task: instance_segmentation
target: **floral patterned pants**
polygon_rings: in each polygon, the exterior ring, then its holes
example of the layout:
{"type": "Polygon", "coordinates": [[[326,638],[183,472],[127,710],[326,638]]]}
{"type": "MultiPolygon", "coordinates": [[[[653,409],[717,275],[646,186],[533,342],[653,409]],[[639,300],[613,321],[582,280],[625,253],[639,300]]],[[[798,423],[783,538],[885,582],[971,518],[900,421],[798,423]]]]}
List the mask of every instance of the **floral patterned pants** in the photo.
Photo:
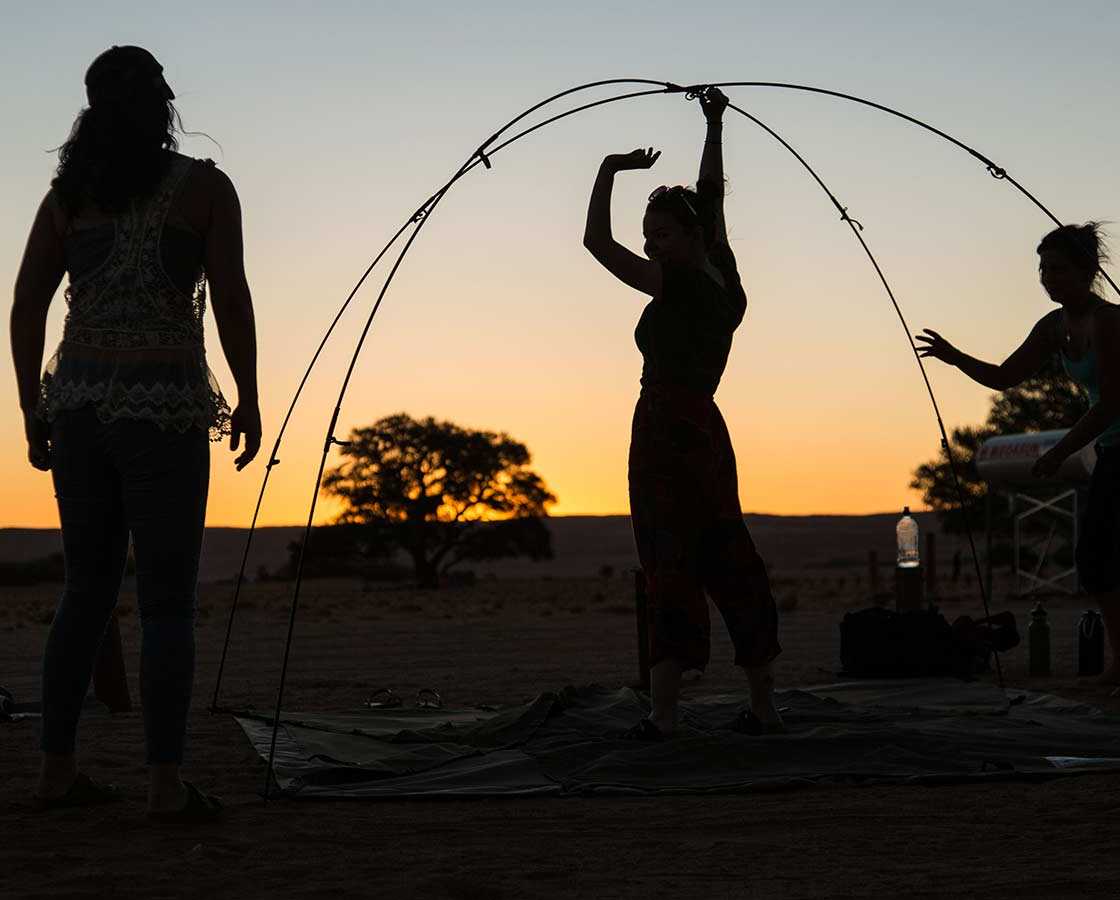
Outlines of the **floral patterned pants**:
{"type": "Polygon", "coordinates": [[[781,652],[777,637],[777,612],[766,569],[743,520],[738,497],[736,464],[726,425],[711,396],[677,387],[645,386],[635,409],[629,460],[629,487],[632,522],[638,553],[647,584],[651,666],[672,657],[685,669],[705,669],[710,657],[710,619],[705,593],[709,595],[724,619],[735,648],[735,665],[753,667],[767,664],[781,652]]]}

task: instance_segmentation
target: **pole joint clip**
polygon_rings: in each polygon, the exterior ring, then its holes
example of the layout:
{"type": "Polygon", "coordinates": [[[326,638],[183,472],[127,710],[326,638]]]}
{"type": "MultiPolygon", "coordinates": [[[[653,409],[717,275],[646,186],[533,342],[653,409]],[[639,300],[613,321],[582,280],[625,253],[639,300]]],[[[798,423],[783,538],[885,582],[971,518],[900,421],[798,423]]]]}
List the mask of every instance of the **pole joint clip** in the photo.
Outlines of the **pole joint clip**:
{"type": "Polygon", "coordinates": [[[860,231],[864,231],[864,226],[857,220],[849,216],[846,207],[840,207],[840,217],[842,221],[847,222],[856,227],[860,231]]]}

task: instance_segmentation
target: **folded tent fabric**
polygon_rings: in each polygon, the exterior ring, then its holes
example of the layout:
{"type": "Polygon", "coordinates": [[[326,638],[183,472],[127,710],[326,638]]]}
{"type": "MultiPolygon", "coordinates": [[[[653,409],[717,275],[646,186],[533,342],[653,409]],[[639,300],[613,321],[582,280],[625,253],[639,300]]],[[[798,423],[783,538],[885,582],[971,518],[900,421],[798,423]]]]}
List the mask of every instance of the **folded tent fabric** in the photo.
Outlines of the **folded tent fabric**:
{"type": "MultiPolygon", "coordinates": [[[[1044,694],[1020,694],[1011,706],[993,685],[949,679],[910,679],[886,681],[853,681],[779,693],[790,733],[754,739],[729,730],[743,699],[736,696],[699,697],[683,704],[684,723],[677,737],[664,743],[635,745],[617,738],[646,709],[644,699],[627,688],[569,687],[504,710],[404,709],[334,714],[284,715],[279,733],[274,775],[283,790],[298,797],[370,798],[598,794],[714,793],[829,783],[885,783],[1056,776],[1120,765],[1120,717],[1044,694]]],[[[258,752],[267,760],[271,722],[243,717],[237,719],[258,752]]]]}

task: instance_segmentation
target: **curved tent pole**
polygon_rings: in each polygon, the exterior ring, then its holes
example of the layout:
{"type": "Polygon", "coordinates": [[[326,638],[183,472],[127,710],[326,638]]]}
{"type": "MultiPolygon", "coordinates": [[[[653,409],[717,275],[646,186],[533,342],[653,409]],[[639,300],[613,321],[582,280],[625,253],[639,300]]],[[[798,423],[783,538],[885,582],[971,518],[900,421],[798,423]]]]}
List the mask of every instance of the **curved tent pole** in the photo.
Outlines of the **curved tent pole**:
{"type": "MultiPolygon", "coordinates": [[[[914,117],[864,98],[816,87],[776,82],[723,82],[685,87],[673,83],[643,79],[611,79],[584,84],[559,93],[523,111],[484,142],[441,189],[432,195],[398,231],[367,268],[339,310],[320,343],[299,384],[270,455],[239,572],[211,710],[218,711],[217,700],[237,602],[256,522],[271,470],[279,461],[276,455],[284,433],[307,380],[338,321],[376,265],[412,223],[416,225],[389,274],[370,313],[353,354],[328,428],[299,560],[277,702],[264,796],[268,797],[283,690],[306,551],[327,454],[333,444],[342,444],[333,436],[344,396],[372,322],[392,281],[424,223],[450,188],[480,163],[490,169],[490,156],[541,128],[582,111],[610,103],[661,93],[684,93],[691,98],[707,86],[776,88],[809,92],[843,99],[883,111],[938,135],[982,162],[993,177],[1008,182],[1058,225],[1063,223],[1022,185],[984,155],[950,135],[914,117]],[[522,131],[495,146],[490,146],[515,124],[553,101],[584,90],[615,84],[659,85],[659,89],[640,91],[599,100],[561,113],[522,131]]],[[[937,403],[901,309],[882,271],[859,231],[863,227],[851,218],[805,159],[769,126],[733,104],[731,108],[761,127],[796,157],[828,195],[861,244],[881,280],[907,334],[935,412],[960,499],[964,503],[955,463],[937,403]]],[[[987,615],[988,600],[982,579],[978,579],[987,615]]],[[[1120,291],[1113,279],[1102,268],[1101,273],[1115,290],[1120,291]]],[[[974,562],[979,566],[975,545],[969,532],[974,562]]]]}
{"type": "MultiPolygon", "coordinates": [[[[337,324],[372,271],[410,225],[420,223],[434,207],[438,200],[456,181],[480,163],[489,168],[490,164],[485,148],[513,125],[543,106],[579,91],[616,84],[659,84],[658,90],[636,92],[588,104],[555,117],[550,122],[592,107],[619,100],[668,92],[676,88],[666,83],[640,79],[607,79],[578,86],[558,93],[536,104],[517,116],[491,136],[441,189],[427,199],[394,235],[369,264],[340,307],[308,364],[293,396],[276,438],[257,499],[238,573],[210,709],[211,713],[232,711],[219,705],[220,689],[241,590],[260,511],[267,488],[272,468],[279,464],[278,452],[288,425],[308,379],[337,324]]],[[[537,129],[533,128],[518,135],[516,139],[537,129]]]]}

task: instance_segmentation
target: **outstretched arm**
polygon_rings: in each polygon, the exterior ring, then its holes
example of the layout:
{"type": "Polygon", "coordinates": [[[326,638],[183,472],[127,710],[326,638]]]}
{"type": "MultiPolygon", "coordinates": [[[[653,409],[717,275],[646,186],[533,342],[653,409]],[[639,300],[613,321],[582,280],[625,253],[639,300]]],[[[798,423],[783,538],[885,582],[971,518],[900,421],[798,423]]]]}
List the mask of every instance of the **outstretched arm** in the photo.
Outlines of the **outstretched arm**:
{"type": "Polygon", "coordinates": [[[35,411],[38,400],[40,371],[44,349],[47,312],[52,298],[60,283],[65,270],[63,249],[57,219],[58,214],[52,197],[49,193],[40,206],[30,233],[16,282],[10,322],[11,346],[28,447],[28,459],[34,467],[44,471],[49,469],[49,449],[46,423],[36,419],[35,411]]]}
{"type": "Polygon", "coordinates": [[[1001,391],[1009,389],[1018,385],[1041,369],[1055,349],[1055,326],[1052,317],[1059,313],[1053,312],[1039,320],[1022,344],[1001,364],[988,363],[968,355],[958,349],[932,329],[924,329],[923,333],[915,336],[920,357],[938,359],[956,367],[974,381],[991,389],[1001,391]]]}
{"type": "Polygon", "coordinates": [[[651,168],[661,151],[638,149],[629,154],[617,154],[606,157],[601,164],[590,198],[583,243],[596,260],[627,285],[653,297],[659,292],[661,284],[660,265],[635,254],[614,240],[611,225],[611,198],[615,174],[621,170],[651,168]]]}

